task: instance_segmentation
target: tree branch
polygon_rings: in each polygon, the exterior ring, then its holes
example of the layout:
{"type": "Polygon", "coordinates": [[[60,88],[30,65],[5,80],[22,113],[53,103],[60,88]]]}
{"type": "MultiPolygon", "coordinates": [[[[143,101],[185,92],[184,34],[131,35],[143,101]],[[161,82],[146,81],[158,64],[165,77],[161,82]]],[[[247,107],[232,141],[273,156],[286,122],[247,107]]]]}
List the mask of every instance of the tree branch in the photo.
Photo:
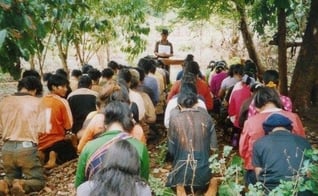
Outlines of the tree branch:
{"type": "MultiPolygon", "coordinates": [[[[302,42],[286,42],[286,46],[287,48],[292,47],[297,47],[302,45],[302,42]]],[[[278,45],[278,43],[274,40],[272,40],[267,44],[272,45],[278,45]]]]}

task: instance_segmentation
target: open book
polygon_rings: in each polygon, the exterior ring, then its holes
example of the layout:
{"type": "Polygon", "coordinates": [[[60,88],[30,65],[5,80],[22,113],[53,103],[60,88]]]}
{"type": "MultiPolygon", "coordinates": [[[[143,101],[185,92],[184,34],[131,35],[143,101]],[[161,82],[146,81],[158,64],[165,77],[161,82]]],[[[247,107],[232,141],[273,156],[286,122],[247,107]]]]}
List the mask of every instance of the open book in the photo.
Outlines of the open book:
{"type": "Polygon", "coordinates": [[[171,54],[171,46],[169,45],[165,45],[159,44],[158,49],[158,53],[161,54],[171,54]]]}

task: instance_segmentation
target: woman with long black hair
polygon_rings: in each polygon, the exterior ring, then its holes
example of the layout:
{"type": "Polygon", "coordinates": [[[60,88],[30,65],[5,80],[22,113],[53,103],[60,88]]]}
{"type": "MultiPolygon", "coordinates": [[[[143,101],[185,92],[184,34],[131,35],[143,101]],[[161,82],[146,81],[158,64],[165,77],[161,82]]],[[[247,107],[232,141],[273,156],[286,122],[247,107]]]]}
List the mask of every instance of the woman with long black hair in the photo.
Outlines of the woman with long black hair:
{"type": "Polygon", "coordinates": [[[140,169],[140,161],[137,150],[126,140],[120,140],[112,145],[108,150],[105,155],[103,167],[93,178],[93,180],[84,183],[78,187],[77,192],[77,196],[86,195],[84,196],[90,195],[95,196],[105,195],[128,196],[136,196],[141,195],[145,196],[152,195],[149,186],[143,181],[139,175],[140,169]]]}

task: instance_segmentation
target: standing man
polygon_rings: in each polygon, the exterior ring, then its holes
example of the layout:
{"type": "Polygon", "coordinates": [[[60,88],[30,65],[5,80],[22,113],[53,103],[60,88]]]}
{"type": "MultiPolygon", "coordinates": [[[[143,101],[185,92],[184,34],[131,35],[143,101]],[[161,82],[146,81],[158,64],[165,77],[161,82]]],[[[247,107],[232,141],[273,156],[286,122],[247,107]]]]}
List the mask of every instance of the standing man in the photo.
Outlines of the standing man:
{"type": "Polygon", "coordinates": [[[157,58],[168,58],[172,56],[173,56],[173,47],[172,43],[168,41],[167,36],[168,38],[168,31],[167,29],[163,29],[161,35],[161,40],[156,42],[154,53],[157,58]]]}
{"type": "Polygon", "coordinates": [[[2,138],[4,143],[2,149],[2,155],[3,167],[6,174],[4,180],[0,180],[0,195],[9,195],[9,187],[11,187],[11,195],[23,195],[32,192],[41,190],[45,184],[45,178],[43,172],[43,168],[38,153],[38,134],[41,132],[46,130],[46,120],[44,106],[41,101],[41,98],[36,97],[38,89],[42,89],[42,85],[40,80],[33,76],[28,76],[18,81],[17,93],[4,97],[0,103],[0,130],[2,134],[2,138]]]}

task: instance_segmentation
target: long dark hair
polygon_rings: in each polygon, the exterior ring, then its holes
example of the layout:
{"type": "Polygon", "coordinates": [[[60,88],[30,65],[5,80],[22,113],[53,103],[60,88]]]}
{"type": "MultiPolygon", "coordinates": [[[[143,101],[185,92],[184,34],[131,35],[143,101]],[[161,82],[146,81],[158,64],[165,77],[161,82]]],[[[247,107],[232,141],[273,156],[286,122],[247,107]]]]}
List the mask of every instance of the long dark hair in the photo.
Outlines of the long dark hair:
{"type": "Polygon", "coordinates": [[[96,186],[91,195],[96,196],[102,196],[100,195],[109,196],[137,196],[136,182],[143,182],[139,176],[140,168],[140,160],[136,149],[126,140],[121,140],[111,145],[105,155],[104,160],[103,168],[94,176],[93,180],[96,186]]]}
{"type": "Polygon", "coordinates": [[[196,86],[192,83],[183,83],[181,87],[180,92],[178,96],[177,101],[180,106],[184,108],[190,108],[194,106],[198,101],[198,98],[196,92],[196,86]]]}
{"type": "Polygon", "coordinates": [[[277,108],[282,108],[282,104],[279,96],[276,90],[272,88],[268,87],[260,87],[257,91],[254,97],[255,106],[258,108],[262,108],[265,105],[270,102],[274,104],[277,108]]]}
{"type": "Polygon", "coordinates": [[[132,116],[131,112],[127,103],[125,103],[118,101],[113,101],[109,103],[108,104],[105,109],[104,114],[105,112],[105,122],[106,126],[108,126],[113,123],[115,122],[119,122],[123,127],[126,132],[130,133],[134,125],[132,120],[132,116]]]}

